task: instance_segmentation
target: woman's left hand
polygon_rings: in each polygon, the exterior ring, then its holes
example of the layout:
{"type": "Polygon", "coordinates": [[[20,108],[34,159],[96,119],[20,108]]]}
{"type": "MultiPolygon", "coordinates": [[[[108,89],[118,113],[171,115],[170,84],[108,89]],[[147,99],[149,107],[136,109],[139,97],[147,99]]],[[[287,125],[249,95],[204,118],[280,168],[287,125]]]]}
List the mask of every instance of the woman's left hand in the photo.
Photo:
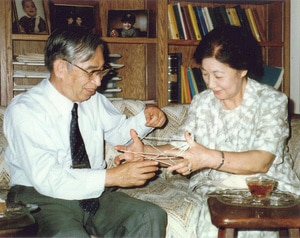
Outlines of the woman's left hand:
{"type": "MultiPolygon", "coordinates": [[[[190,134],[186,130],[185,134],[185,138],[187,142],[189,145],[189,149],[180,154],[184,159],[180,162],[176,164],[169,167],[168,166],[168,171],[175,171],[183,175],[188,175],[197,170],[199,170],[208,167],[204,164],[206,164],[205,154],[208,149],[201,145],[197,143],[191,138],[190,134]]],[[[168,150],[164,151],[164,153],[168,155],[174,156],[178,156],[178,151],[168,150]]]]}

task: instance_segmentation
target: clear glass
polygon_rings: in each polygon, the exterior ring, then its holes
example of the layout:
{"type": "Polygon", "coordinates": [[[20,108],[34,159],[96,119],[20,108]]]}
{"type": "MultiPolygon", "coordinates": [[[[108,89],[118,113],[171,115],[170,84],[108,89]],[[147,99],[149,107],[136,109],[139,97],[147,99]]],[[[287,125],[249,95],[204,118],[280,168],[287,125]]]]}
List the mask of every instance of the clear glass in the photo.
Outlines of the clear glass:
{"type": "Polygon", "coordinates": [[[277,182],[273,179],[267,176],[261,175],[262,176],[258,176],[250,177],[246,178],[246,182],[249,190],[255,202],[260,202],[265,199],[268,199],[275,186],[277,182]]]}

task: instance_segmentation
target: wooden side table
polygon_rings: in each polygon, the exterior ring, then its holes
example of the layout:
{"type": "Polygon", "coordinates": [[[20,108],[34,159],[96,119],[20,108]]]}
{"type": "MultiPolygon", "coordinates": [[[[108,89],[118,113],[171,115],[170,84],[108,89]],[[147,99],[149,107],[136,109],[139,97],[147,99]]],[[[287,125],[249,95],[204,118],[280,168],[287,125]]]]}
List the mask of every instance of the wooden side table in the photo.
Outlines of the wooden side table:
{"type": "Polygon", "coordinates": [[[221,238],[225,237],[228,238],[233,238],[237,233],[239,229],[268,230],[279,230],[282,237],[286,237],[287,233],[286,234],[287,229],[290,237],[300,237],[299,229],[300,227],[300,205],[299,203],[294,206],[285,208],[269,208],[251,207],[231,205],[225,204],[221,202],[215,197],[208,198],[208,203],[211,216],[211,220],[214,225],[218,228],[218,237],[221,238]]]}
{"type": "Polygon", "coordinates": [[[37,233],[37,226],[33,217],[30,213],[23,213],[25,214],[20,214],[12,216],[6,217],[1,217],[0,220],[0,237],[32,237],[36,235],[37,233]]]}

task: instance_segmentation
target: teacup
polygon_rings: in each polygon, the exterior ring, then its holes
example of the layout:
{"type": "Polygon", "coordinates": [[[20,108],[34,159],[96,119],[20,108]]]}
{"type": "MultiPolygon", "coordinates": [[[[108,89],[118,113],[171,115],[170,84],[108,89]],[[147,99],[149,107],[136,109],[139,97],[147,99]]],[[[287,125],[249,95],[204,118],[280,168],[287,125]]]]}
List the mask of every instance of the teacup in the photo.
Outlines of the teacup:
{"type": "Polygon", "coordinates": [[[246,180],[247,185],[249,190],[251,194],[255,200],[260,200],[267,199],[270,195],[274,188],[276,183],[276,180],[264,175],[260,175],[260,176],[247,177],[246,180]]]}

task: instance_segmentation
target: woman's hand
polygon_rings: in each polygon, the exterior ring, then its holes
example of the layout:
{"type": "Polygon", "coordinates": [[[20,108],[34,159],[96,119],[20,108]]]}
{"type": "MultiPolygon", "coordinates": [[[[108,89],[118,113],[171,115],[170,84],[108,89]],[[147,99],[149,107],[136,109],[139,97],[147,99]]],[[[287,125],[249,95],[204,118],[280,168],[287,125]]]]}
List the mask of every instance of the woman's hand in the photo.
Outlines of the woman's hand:
{"type": "Polygon", "coordinates": [[[115,158],[115,161],[114,161],[116,165],[119,165],[124,162],[130,162],[139,160],[143,160],[143,157],[139,154],[137,153],[141,153],[144,152],[144,146],[140,139],[139,138],[137,132],[133,129],[130,130],[130,135],[133,141],[133,143],[128,146],[119,145],[115,146],[115,148],[116,150],[124,152],[125,153],[121,154],[115,158]]]}
{"type": "MultiPolygon", "coordinates": [[[[208,160],[207,160],[205,155],[207,154],[208,149],[201,145],[197,143],[191,138],[190,134],[186,130],[185,134],[185,138],[189,146],[189,149],[185,151],[180,154],[184,159],[180,162],[176,164],[169,167],[168,166],[168,171],[175,171],[183,175],[188,175],[197,170],[203,169],[208,167],[208,160]]],[[[169,155],[174,156],[178,155],[178,151],[168,150],[167,150],[163,152],[169,155]]]]}

